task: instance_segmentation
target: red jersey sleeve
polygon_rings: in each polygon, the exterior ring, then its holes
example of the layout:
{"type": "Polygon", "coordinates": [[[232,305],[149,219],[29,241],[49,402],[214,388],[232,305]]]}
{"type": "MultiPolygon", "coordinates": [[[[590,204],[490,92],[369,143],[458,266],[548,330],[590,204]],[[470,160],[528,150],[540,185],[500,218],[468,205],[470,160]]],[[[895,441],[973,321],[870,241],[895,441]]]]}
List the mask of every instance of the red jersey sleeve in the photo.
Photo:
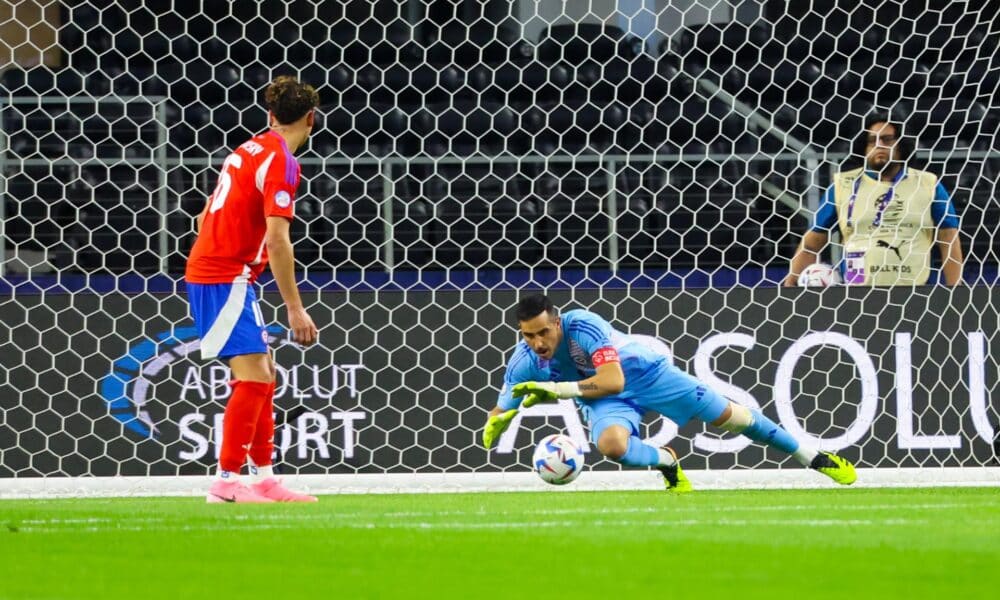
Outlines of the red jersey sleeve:
{"type": "Polygon", "coordinates": [[[290,220],[294,218],[294,201],[299,183],[301,170],[297,161],[286,149],[282,148],[271,155],[261,166],[263,178],[260,186],[260,190],[263,196],[264,217],[280,216],[290,220]]]}

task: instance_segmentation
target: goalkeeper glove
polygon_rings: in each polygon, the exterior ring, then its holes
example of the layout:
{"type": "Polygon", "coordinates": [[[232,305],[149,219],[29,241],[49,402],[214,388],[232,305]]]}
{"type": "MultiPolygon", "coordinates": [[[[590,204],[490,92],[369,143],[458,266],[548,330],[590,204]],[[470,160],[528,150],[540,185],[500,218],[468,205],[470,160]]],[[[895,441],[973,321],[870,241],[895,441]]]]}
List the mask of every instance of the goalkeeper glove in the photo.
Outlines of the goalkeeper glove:
{"type": "Polygon", "coordinates": [[[553,402],[562,398],[575,398],[581,395],[578,382],[538,382],[530,381],[517,384],[512,388],[512,396],[516,398],[523,397],[521,407],[529,407],[540,402],[553,402]]]}
{"type": "MultiPolygon", "coordinates": [[[[512,389],[512,395],[516,398],[522,398],[519,408],[528,408],[541,402],[553,402],[561,398],[573,398],[580,395],[578,384],[574,382],[526,382],[515,385],[512,389]]],[[[483,445],[488,451],[509,426],[514,417],[518,413],[518,409],[512,409],[489,417],[483,431],[483,445]]]]}
{"type": "Polygon", "coordinates": [[[514,417],[518,413],[518,409],[512,409],[505,412],[490,416],[483,431],[483,444],[485,449],[489,450],[497,439],[509,426],[514,417]]]}

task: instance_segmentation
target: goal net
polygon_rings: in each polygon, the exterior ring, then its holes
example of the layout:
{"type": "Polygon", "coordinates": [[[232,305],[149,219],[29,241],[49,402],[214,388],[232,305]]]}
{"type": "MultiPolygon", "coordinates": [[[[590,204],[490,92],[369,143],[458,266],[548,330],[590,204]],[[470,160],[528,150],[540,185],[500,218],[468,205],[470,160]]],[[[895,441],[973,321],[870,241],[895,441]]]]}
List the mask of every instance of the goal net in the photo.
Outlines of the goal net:
{"type": "MultiPolygon", "coordinates": [[[[559,430],[587,444],[587,428],[570,402],[525,410],[490,454],[481,447],[480,433],[518,334],[509,312],[522,292],[545,290],[559,306],[589,308],[650,343],[731,400],[758,407],[797,437],[846,456],[877,481],[928,482],[928,468],[956,482],[992,480],[998,375],[997,222],[1000,22],[988,3],[898,0],[847,4],[678,0],[295,1],[266,3],[35,2],[0,6],[0,321],[0,495],[135,481],[123,493],[177,491],[179,476],[202,476],[214,470],[229,377],[225,364],[197,361],[198,343],[183,292],[183,268],[194,238],[193,225],[230,150],[267,126],[260,91],[277,74],[294,74],[317,87],[322,104],[313,137],[299,156],[303,177],[292,231],[305,301],[321,332],[319,346],[304,350],[289,342],[277,289],[265,275],[263,305],[279,370],[276,396],[278,463],[285,475],[313,477],[314,490],[527,487],[533,443],[559,430]],[[862,166],[856,143],[875,110],[904,125],[910,167],[937,174],[958,212],[964,285],[944,286],[937,245],[927,286],[782,288],[791,259],[837,173],[862,166]]],[[[642,434],[678,450],[695,483],[816,483],[791,460],[744,440],[647,415],[642,434]]],[[[588,471],[574,485],[656,485],[651,472],[626,474],[588,445],[588,471]]],[[[820,261],[843,265],[842,240],[834,233],[820,261]]]]}

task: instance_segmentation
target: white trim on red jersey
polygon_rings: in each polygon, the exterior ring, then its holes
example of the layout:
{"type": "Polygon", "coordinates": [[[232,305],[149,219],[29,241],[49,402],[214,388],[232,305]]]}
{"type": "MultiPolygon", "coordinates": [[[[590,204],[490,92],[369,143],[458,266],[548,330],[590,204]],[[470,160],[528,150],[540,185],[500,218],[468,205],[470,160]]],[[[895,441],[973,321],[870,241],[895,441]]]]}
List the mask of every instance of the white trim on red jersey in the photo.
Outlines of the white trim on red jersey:
{"type": "Polygon", "coordinates": [[[266,244],[266,233],[265,236],[261,241],[260,245],[255,258],[250,264],[254,266],[260,264],[263,258],[263,254],[266,244]]]}
{"type": "Polygon", "coordinates": [[[260,193],[264,193],[264,186],[267,173],[273,160],[277,153],[273,151],[259,166],[255,173],[255,182],[256,188],[260,193]]]}

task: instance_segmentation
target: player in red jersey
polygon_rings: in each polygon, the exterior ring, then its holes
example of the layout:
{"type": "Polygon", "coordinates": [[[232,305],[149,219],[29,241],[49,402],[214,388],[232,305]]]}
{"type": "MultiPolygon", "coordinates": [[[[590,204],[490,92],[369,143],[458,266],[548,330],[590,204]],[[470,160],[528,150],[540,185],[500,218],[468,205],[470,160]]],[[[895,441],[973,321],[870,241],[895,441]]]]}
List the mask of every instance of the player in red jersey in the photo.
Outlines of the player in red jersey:
{"type": "Polygon", "coordinates": [[[294,212],[294,200],[300,178],[300,167],[292,154],[304,145],[312,130],[319,98],[313,87],[287,75],[276,78],[264,92],[271,129],[241,144],[223,163],[217,185],[197,220],[199,234],[190,254],[185,275],[192,316],[200,333],[202,357],[228,359],[232,374],[232,393],[225,409],[218,475],[207,496],[208,502],[316,501],[315,497],[291,492],[273,475],[272,461],[274,431],[273,402],[276,373],[263,318],[252,284],[269,262],[288,314],[288,322],[296,342],[307,347],[317,340],[318,330],[305,309],[295,282],[294,256],[289,231],[294,212]],[[239,481],[240,471],[249,456],[252,482],[248,487],[239,481]]]}

